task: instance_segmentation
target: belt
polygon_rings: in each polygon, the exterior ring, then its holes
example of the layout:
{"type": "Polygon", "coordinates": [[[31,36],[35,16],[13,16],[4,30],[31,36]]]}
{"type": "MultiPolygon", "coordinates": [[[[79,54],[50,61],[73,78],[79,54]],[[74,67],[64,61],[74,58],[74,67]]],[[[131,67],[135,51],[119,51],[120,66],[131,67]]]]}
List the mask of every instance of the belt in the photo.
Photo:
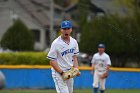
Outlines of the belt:
{"type": "Polygon", "coordinates": [[[99,72],[103,72],[107,70],[105,70],[96,70],[99,72]]]}
{"type": "Polygon", "coordinates": [[[63,70],[64,72],[67,71],[68,71],[72,68],[67,69],[63,70]]]}

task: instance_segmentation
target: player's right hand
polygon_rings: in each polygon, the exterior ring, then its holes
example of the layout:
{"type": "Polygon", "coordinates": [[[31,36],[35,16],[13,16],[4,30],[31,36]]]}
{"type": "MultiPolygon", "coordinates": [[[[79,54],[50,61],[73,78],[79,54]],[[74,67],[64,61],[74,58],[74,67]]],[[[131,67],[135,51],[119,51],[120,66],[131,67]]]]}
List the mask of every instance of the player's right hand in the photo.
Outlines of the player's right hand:
{"type": "Polygon", "coordinates": [[[72,76],[73,75],[69,72],[65,72],[61,75],[63,80],[67,80],[71,78],[72,76]]]}
{"type": "Polygon", "coordinates": [[[78,68],[72,68],[72,78],[76,76],[80,76],[81,74],[78,68]]]}

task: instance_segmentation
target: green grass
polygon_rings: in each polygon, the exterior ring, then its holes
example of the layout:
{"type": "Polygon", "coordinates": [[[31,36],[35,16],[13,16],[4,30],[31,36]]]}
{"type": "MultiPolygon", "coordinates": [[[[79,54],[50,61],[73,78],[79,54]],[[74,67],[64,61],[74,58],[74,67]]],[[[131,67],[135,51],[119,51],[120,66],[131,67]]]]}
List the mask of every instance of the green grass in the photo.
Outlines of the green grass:
{"type": "MultiPolygon", "coordinates": [[[[0,91],[0,93],[56,93],[56,91],[54,90],[2,90],[4,91],[0,91]]],[[[104,93],[140,93],[140,90],[108,90],[104,93]]],[[[80,90],[74,90],[74,93],[93,93],[91,89],[90,90],[86,90],[82,89],[80,90]]]]}

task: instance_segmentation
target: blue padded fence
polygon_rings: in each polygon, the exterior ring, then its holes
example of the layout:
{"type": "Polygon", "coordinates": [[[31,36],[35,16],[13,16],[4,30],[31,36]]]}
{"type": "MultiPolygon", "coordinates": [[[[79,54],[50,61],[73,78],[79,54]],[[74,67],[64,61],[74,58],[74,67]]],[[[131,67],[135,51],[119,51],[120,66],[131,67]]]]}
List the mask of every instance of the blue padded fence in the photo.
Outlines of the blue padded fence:
{"type": "MultiPolygon", "coordinates": [[[[38,68],[32,69],[11,69],[3,68],[5,69],[0,69],[2,71],[6,78],[6,88],[44,88],[55,88],[53,80],[51,74],[51,70],[49,69],[36,69],[38,68]]],[[[118,71],[110,71],[109,76],[106,82],[107,82],[106,85],[107,88],[118,89],[140,89],[140,72],[136,72],[118,71]]],[[[91,75],[89,70],[81,70],[81,75],[80,77],[76,77],[75,80],[74,84],[74,88],[92,88],[93,76],[91,75]]]]}

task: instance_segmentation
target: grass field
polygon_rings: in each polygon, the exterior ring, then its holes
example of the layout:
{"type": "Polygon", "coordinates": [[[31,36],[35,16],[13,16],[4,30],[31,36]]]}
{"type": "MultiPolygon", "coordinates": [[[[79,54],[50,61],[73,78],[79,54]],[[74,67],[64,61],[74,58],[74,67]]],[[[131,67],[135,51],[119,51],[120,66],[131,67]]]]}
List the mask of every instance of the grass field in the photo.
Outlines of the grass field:
{"type": "MultiPolygon", "coordinates": [[[[56,93],[56,91],[54,90],[4,90],[0,91],[0,93],[56,93]]],[[[140,93],[140,90],[108,90],[104,93],[140,93]]],[[[93,93],[92,90],[86,90],[83,89],[79,90],[74,90],[74,93],[93,93]]]]}

